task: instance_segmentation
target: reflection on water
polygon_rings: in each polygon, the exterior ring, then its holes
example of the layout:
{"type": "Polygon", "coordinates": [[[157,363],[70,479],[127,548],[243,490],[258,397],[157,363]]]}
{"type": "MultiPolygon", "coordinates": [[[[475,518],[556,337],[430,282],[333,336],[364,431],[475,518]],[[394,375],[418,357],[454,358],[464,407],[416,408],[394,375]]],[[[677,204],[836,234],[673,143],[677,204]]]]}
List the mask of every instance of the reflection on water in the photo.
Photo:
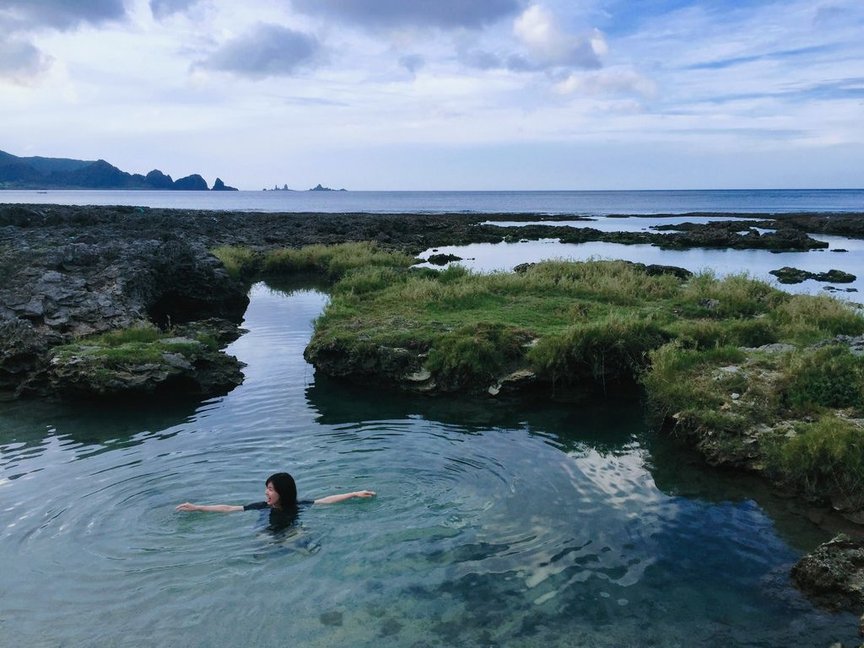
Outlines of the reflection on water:
{"type": "Polygon", "coordinates": [[[821,645],[854,638],[854,617],[817,611],[790,586],[787,571],[799,554],[827,537],[805,518],[722,473],[704,471],[674,443],[653,437],[643,424],[638,400],[568,404],[409,398],[318,380],[300,355],[326,298],[321,292],[289,288],[289,292],[255,285],[243,335],[228,349],[247,363],[245,383],[231,393],[187,411],[161,408],[115,413],[12,406],[0,409],[0,539],[2,636],[20,638],[20,645],[161,645],[446,646],[479,645],[526,646],[764,646],[821,645]],[[266,513],[178,514],[172,509],[180,501],[244,503],[262,499],[264,477],[283,468],[296,474],[301,499],[367,487],[379,492],[377,499],[303,508],[287,530],[273,534],[266,513]]]}
{"type": "MultiPolygon", "coordinates": [[[[457,255],[463,259],[458,264],[479,272],[511,271],[516,265],[551,259],[582,261],[597,259],[617,259],[640,263],[678,266],[696,272],[709,270],[720,276],[745,272],[754,278],[764,281],[787,292],[813,294],[824,293],[827,283],[809,280],[799,284],[784,285],[778,283],[770,271],[789,266],[815,273],[826,272],[831,269],[840,269],[858,276],[853,283],[832,285],[841,292],[834,293],[843,299],[858,303],[864,303],[864,255],[864,244],[860,241],[843,237],[818,235],[813,237],[830,243],[829,249],[804,252],[773,252],[762,250],[744,250],[696,248],[684,250],[665,250],[648,244],[630,245],[602,242],[575,244],[559,243],[557,239],[547,239],[514,243],[480,243],[461,246],[442,246],[434,249],[437,253],[457,255]]],[[[434,251],[428,250],[418,256],[425,258],[434,251]]]]}

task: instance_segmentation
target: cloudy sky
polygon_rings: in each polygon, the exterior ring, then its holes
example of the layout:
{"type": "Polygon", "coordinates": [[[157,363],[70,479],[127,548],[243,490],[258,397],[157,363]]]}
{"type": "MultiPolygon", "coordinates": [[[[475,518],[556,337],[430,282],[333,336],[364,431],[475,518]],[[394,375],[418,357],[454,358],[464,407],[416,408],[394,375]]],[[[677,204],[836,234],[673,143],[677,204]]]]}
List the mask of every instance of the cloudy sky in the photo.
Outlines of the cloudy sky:
{"type": "Polygon", "coordinates": [[[0,149],[16,155],[104,159],[127,171],[144,173],[156,167],[176,178],[196,172],[247,189],[286,184],[303,189],[318,183],[354,189],[609,189],[864,186],[864,2],[857,0],[242,0],[0,0],[0,149]]]}

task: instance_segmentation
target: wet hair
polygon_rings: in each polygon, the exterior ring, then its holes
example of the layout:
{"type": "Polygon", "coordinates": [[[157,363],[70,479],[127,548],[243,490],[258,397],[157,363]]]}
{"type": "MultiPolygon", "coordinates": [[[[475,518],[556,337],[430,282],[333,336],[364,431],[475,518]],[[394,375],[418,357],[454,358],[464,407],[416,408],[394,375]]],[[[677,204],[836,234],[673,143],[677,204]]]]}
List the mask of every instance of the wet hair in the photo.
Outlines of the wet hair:
{"type": "Polygon", "coordinates": [[[273,474],[266,479],[265,484],[271,484],[279,496],[279,504],[282,509],[292,509],[297,507],[297,491],[295,481],[289,473],[283,472],[273,474]]]}

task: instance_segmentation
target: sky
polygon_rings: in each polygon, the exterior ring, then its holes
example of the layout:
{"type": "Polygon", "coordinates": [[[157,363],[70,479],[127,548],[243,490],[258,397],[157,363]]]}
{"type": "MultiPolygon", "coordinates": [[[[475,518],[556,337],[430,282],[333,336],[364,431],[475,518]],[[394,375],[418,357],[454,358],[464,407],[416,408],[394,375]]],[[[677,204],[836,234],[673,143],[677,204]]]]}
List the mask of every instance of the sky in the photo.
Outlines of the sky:
{"type": "Polygon", "coordinates": [[[104,159],[128,172],[146,173],[155,167],[177,178],[194,173],[244,189],[280,186],[303,189],[319,184],[358,190],[547,190],[765,188],[864,188],[864,2],[857,0],[242,0],[0,0],[0,149],[15,155],[104,159]]]}

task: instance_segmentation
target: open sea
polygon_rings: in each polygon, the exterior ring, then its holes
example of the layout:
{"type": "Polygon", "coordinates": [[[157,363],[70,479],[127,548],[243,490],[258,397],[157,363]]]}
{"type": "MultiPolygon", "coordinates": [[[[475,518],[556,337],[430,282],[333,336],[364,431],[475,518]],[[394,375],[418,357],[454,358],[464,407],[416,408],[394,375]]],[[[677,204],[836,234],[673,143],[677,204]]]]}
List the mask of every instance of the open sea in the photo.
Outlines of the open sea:
{"type": "Polygon", "coordinates": [[[743,213],[848,212],[864,212],[864,189],[818,190],[761,190],[556,191],[297,191],[186,192],[182,191],[128,191],[10,190],[0,191],[0,203],[40,203],[86,205],[129,205],[165,208],[249,211],[253,212],[404,213],[524,213],[592,215],[627,214],[678,214],[692,212],[743,213]]]}

